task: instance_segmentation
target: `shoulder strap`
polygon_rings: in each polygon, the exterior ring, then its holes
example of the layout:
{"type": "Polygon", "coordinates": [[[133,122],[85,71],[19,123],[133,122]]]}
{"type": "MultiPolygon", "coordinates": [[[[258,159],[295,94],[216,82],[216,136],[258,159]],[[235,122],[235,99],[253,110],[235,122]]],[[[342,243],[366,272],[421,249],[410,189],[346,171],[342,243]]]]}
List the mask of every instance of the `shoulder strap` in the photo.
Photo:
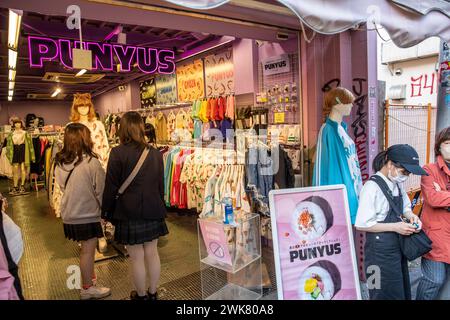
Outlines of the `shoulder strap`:
{"type": "Polygon", "coordinates": [[[66,189],[68,182],[75,168],[74,168],[71,170],[70,171],[67,177],[65,182],[64,189],[66,189]]]}
{"type": "Polygon", "coordinates": [[[121,186],[118,191],[118,196],[122,195],[132,182],[135,178],[140,170],[143,164],[146,159],[149,152],[149,148],[147,146],[143,151],[136,165],[131,173],[123,183],[121,186]]]}
{"type": "MultiPolygon", "coordinates": [[[[399,210],[399,209],[396,203],[394,202],[392,193],[387,184],[381,177],[377,175],[373,175],[370,179],[370,180],[375,182],[378,185],[385,196],[389,203],[391,208],[400,216],[404,214],[399,210]]],[[[399,191],[400,193],[400,188],[399,191]]]]}

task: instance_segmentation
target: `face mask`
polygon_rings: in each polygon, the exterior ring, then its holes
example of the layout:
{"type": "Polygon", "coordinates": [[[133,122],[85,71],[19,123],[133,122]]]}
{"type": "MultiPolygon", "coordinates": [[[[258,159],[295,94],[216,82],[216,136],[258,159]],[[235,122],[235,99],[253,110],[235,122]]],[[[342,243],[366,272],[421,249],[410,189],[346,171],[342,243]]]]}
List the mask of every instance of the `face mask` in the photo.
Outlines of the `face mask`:
{"type": "Polygon", "coordinates": [[[77,109],[79,114],[83,116],[87,116],[89,113],[89,107],[78,107],[78,109],[77,109]]]}
{"type": "Polygon", "coordinates": [[[441,144],[440,150],[442,155],[445,160],[450,161],[450,144],[441,144]]]}
{"type": "Polygon", "coordinates": [[[408,177],[409,176],[404,175],[399,172],[399,169],[396,168],[396,175],[397,176],[393,177],[389,170],[388,177],[392,182],[397,183],[403,183],[407,181],[408,177]]]}

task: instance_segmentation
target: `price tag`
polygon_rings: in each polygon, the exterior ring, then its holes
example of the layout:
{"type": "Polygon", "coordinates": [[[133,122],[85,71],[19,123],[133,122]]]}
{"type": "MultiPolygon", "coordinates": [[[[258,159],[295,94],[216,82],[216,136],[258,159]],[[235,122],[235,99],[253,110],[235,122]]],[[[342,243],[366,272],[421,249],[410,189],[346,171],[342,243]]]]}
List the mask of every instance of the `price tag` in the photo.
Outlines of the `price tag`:
{"type": "Polygon", "coordinates": [[[283,112],[276,112],[278,113],[274,113],[274,122],[278,124],[280,123],[284,123],[285,121],[285,113],[283,112]]]}

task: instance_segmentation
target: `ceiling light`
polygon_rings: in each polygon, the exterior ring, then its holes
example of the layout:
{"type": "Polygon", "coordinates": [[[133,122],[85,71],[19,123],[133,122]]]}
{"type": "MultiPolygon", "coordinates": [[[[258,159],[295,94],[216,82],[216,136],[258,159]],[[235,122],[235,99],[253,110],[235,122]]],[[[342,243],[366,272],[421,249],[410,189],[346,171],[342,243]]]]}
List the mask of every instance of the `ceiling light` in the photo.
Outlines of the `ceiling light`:
{"type": "Polygon", "coordinates": [[[9,78],[8,76],[9,81],[15,81],[16,74],[16,70],[11,70],[10,68],[9,73],[9,78]]]}
{"type": "Polygon", "coordinates": [[[8,96],[8,101],[12,101],[12,96],[8,96]]]}
{"type": "Polygon", "coordinates": [[[74,76],[77,77],[78,77],[82,75],[88,71],[86,69],[82,69],[74,76]]]}
{"type": "Polygon", "coordinates": [[[23,11],[19,10],[11,10],[10,8],[9,13],[9,19],[8,40],[8,47],[10,48],[17,49],[18,47],[18,40],[20,32],[20,28],[23,11]]]}
{"type": "Polygon", "coordinates": [[[53,93],[51,96],[52,98],[57,96],[61,91],[60,87],[59,89],[58,87],[53,93]]]}
{"type": "Polygon", "coordinates": [[[14,94],[14,90],[9,90],[8,92],[8,96],[11,96],[11,98],[14,94]]]}
{"type": "Polygon", "coordinates": [[[17,51],[10,49],[8,51],[8,56],[9,58],[8,63],[8,67],[15,70],[16,69],[17,61],[17,55],[18,57],[17,51]]]}
{"type": "Polygon", "coordinates": [[[15,86],[15,82],[14,81],[10,81],[9,84],[9,90],[13,90],[15,86]]]}

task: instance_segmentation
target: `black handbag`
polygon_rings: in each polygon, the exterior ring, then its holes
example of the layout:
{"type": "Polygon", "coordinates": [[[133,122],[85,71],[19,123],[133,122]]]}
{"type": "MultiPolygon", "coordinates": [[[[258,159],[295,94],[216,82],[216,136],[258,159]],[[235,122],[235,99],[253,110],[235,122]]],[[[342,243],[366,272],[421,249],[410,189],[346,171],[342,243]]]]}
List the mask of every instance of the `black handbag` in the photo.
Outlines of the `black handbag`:
{"type": "MultiPolygon", "coordinates": [[[[432,247],[432,242],[423,230],[418,233],[414,233],[408,236],[400,235],[399,233],[400,248],[403,254],[409,261],[413,261],[431,251],[432,247]]],[[[402,216],[403,214],[399,209],[395,203],[393,199],[391,194],[386,190],[387,186],[382,186],[377,179],[370,179],[376,182],[380,187],[388,201],[390,205],[399,216],[402,216]]],[[[398,185],[399,191],[400,193],[400,188],[398,185]]]]}

